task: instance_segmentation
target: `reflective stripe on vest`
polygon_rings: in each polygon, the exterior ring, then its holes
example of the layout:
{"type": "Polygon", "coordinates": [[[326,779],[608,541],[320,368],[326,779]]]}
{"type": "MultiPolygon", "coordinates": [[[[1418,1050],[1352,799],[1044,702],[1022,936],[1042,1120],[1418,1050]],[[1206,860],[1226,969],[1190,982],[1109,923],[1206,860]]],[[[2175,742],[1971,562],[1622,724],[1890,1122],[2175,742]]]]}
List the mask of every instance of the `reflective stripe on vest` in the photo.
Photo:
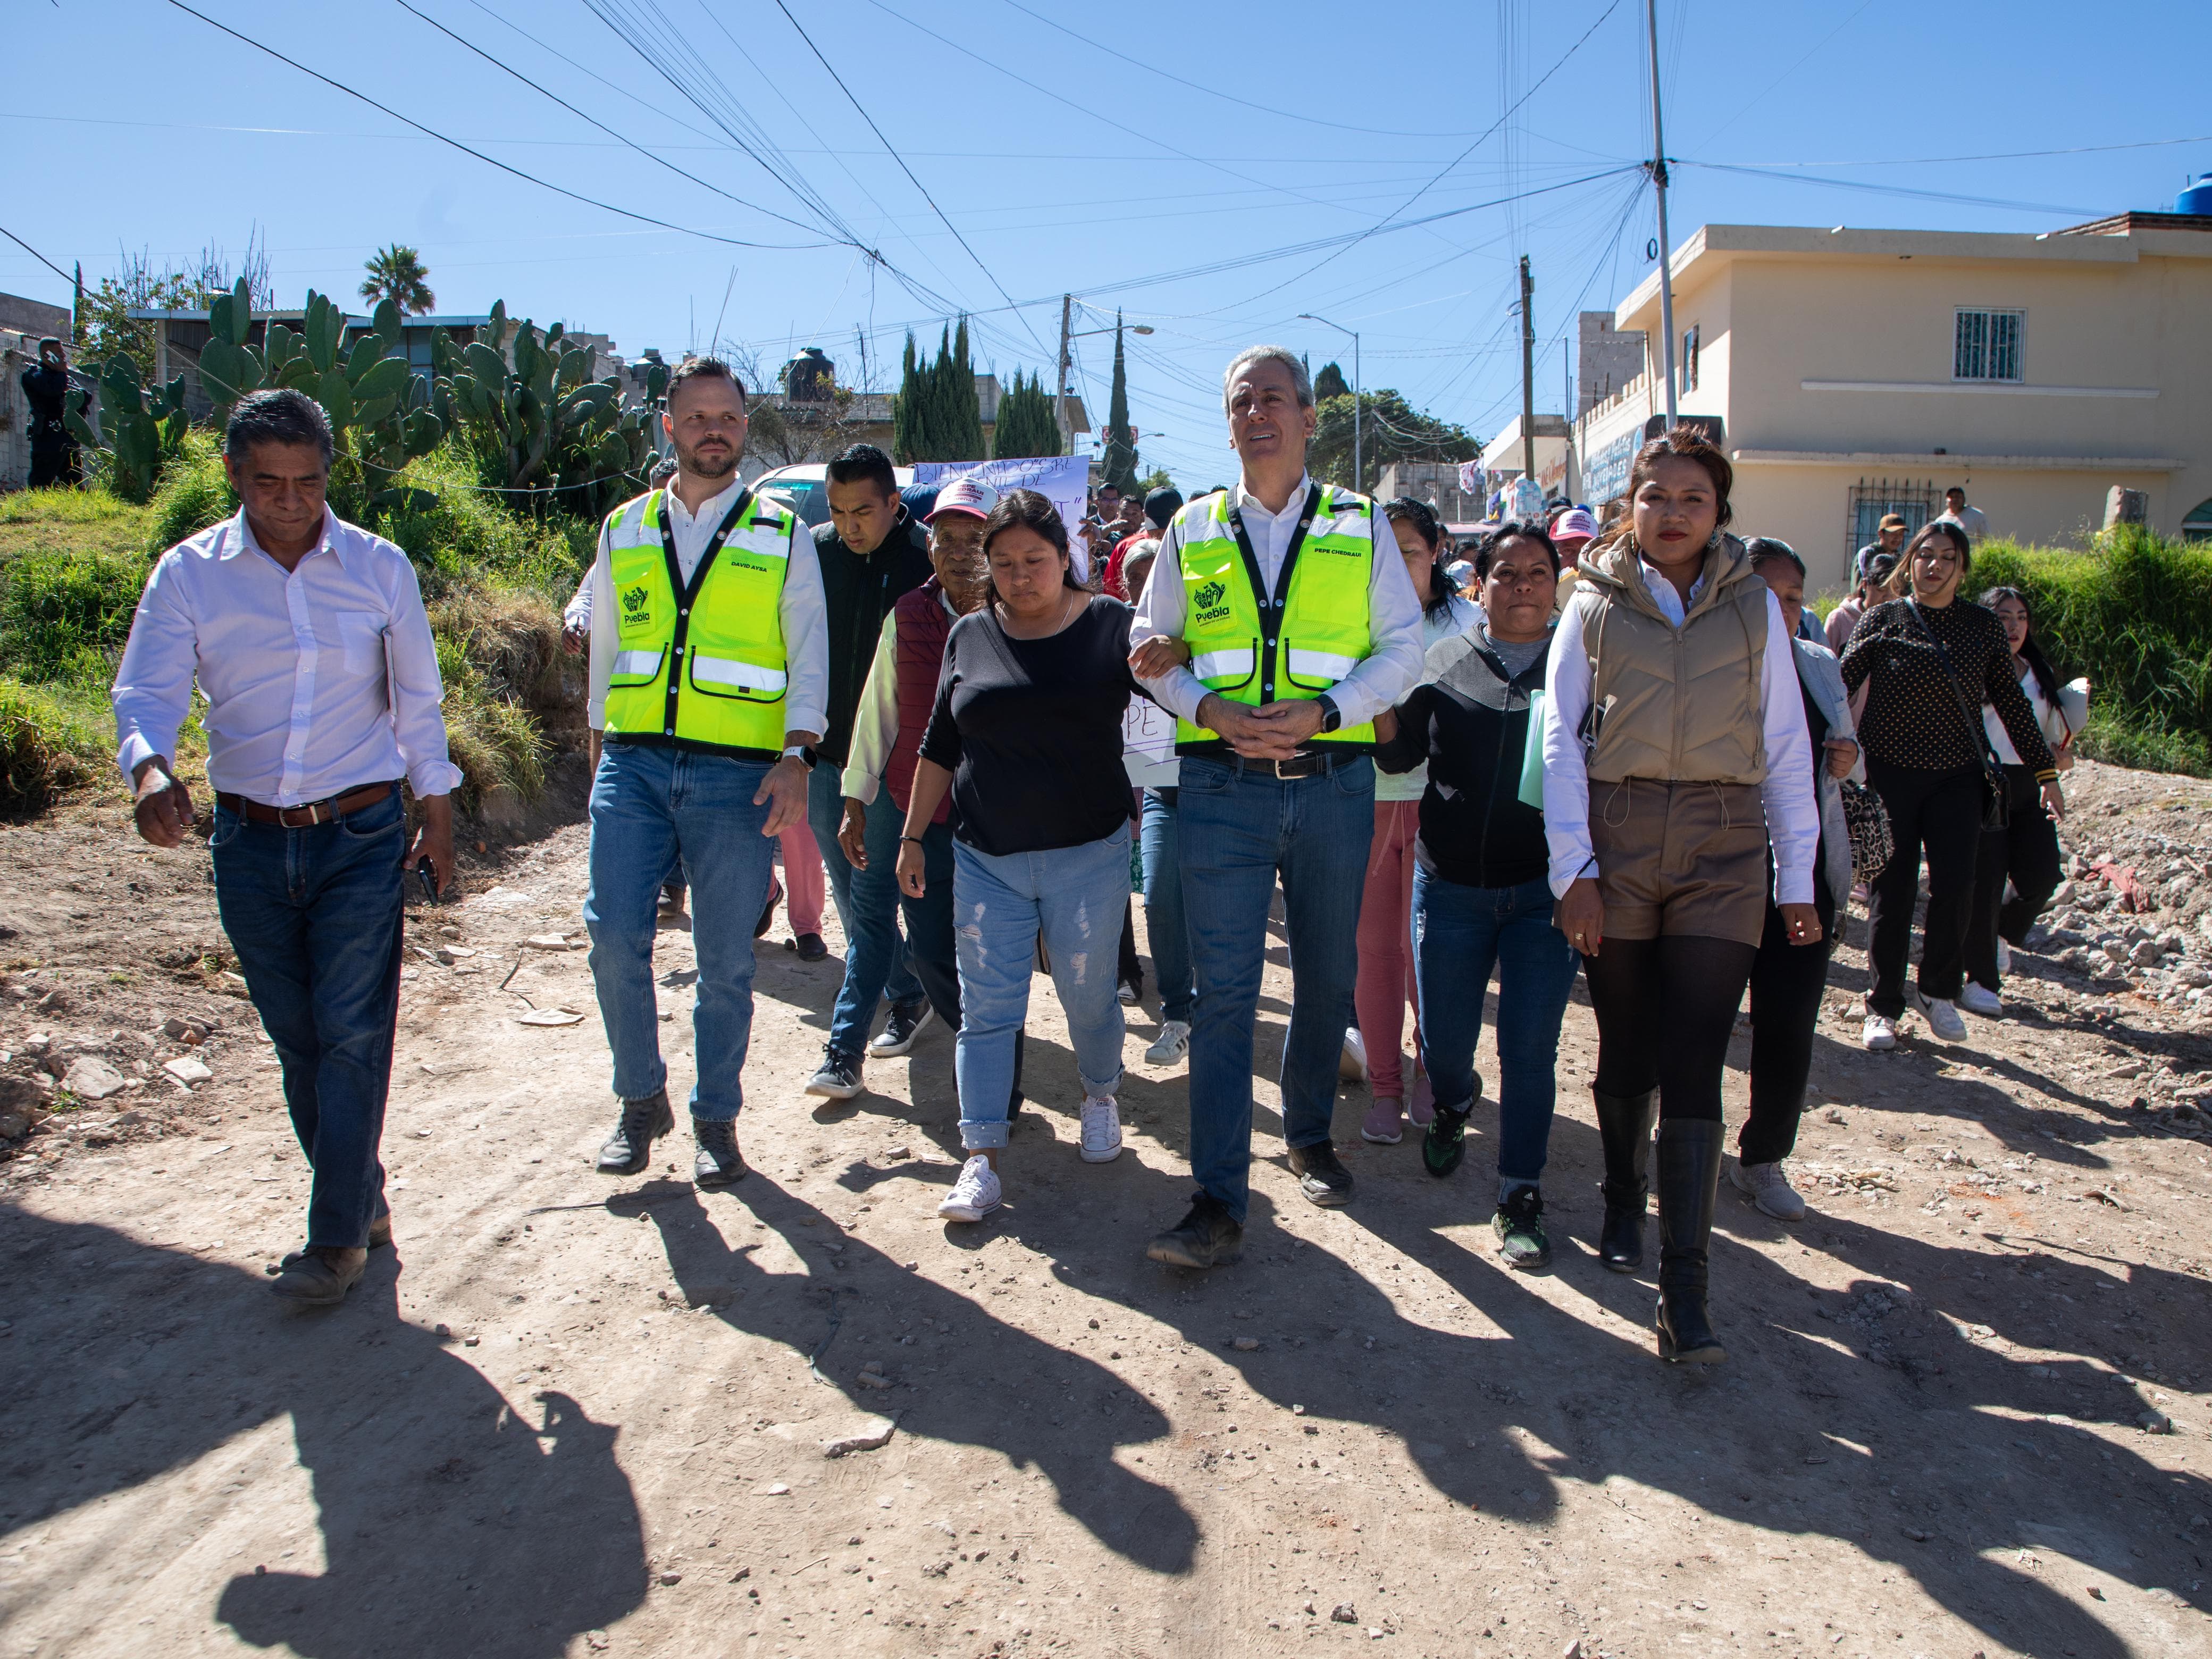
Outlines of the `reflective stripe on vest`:
{"type": "MultiPolygon", "coordinates": [[[[1348,676],[1371,651],[1372,507],[1366,498],[1334,486],[1317,486],[1310,519],[1287,553],[1275,595],[1263,592],[1237,538],[1226,492],[1186,506],[1177,520],[1185,533],[1180,556],[1185,604],[1182,636],[1192,650],[1191,674],[1223,699],[1249,706],[1317,697],[1348,676]]],[[[1218,734],[1179,719],[1176,741],[1179,753],[1218,744],[1218,734]]],[[[1315,735],[1315,743],[1372,745],[1372,726],[1363,725],[1315,735]]]]}
{"type": "Polygon", "coordinates": [[[780,615],[793,518],[773,501],[749,497],[720,545],[702,559],[688,588],[680,586],[664,530],[665,495],[657,489],[625,505],[611,516],[608,544],[617,641],[604,712],[607,735],[647,743],[669,743],[750,758],[774,758],[784,746],[788,668],[780,615]]]}

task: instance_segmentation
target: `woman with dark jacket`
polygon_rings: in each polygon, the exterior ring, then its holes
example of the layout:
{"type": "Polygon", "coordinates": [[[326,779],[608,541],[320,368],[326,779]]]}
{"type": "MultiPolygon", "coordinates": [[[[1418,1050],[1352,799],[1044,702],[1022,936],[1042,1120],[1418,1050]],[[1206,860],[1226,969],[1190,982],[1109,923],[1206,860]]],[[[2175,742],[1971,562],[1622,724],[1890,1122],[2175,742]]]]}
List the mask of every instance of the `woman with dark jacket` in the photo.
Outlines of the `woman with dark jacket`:
{"type": "MultiPolygon", "coordinates": [[[[1959,1003],[1971,1012],[1995,1018],[2003,1012],[1998,994],[2010,946],[2020,946],[2063,878],[2063,860],[2055,823],[2043,808],[2035,776],[2021,759],[1996,710],[1985,702],[1981,712],[1985,731],[2006,779],[2010,806],[2006,829],[1985,831],[1978,854],[1974,902],[1966,950],[1966,980],[1959,1003]],[[2004,897],[2008,883],[2014,896],[2004,897]]],[[[2065,685],[2036,639],[2027,598],[2013,586],[1998,586],[1984,592],[1978,601],[1996,617],[2012,654],[2011,667],[2061,773],[2071,768],[2076,726],[2086,719],[2087,702],[2083,687],[2065,685]]]]}
{"type": "MultiPolygon", "coordinates": [[[[1838,784],[1860,769],[1858,748],[1838,659],[1822,639],[1803,632],[1805,570],[1795,550],[1778,539],[1754,537],[1745,544],[1753,568],[1775,596],[1791,635],[1808,739],[1796,761],[1814,780],[1821,828],[1814,860],[1813,893],[1821,937],[1813,944],[1793,943],[1781,908],[1771,900],[1749,982],[1749,1010],[1753,1028],[1749,1073],[1749,1112],[1738,1137],[1738,1158],[1729,1171],[1732,1183],[1765,1213],[1788,1223],[1802,1218],[1806,1202],[1790,1183],[1784,1161],[1793,1151],[1808,1081],[1817,1020],[1839,916],[1846,908],[1851,879],[1850,839],[1838,784]]],[[[1772,764],[1792,763],[1787,757],[1774,757],[1772,764]]]]}
{"type": "Polygon", "coordinates": [[[1492,969],[1500,975],[1496,1019],[1501,1072],[1495,1231],[1509,1266],[1534,1269],[1550,1261],[1540,1186],[1553,1113],[1558,1038],[1578,957],[1553,924],[1542,811],[1519,797],[1534,699],[1542,690],[1559,556],[1540,524],[1506,523],[1484,542],[1474,560],[1485,620],[1429,647],[1424,680],[1396,709],[1376,716],[1376,765],[1385,774],[1427,769],[1414,848],[1411,926],[1425,1052],[1436,1113],[1424,1139],[1424,1164],[1434,1176],[1449,1176],[1462,1160],[1465,1127],[1482,1087],[1472,1066],[1492,969]]]}
{"type": "Polygon", "coordinates": [[[1991,611],[1957,597],[1972,559],[1966,533],[1955,522],[1938,519],[1921,527],[1905,550],[1892,591],[1901,594],[1867,611],[1854,629],[1841,659],[1846,687],[1867,692],[1859,726],[1871,784],[1881,798],[1893,828],[1894,854],[1871,890],[1869,953],[1873,984],[1867,996],[1862,1044],[1875,1052],[1895,1048],[1897,1021],[1912,1006],[1942,1041],[1963,1041],[1967,1032],[1955,1004],[1965,980],[1965,955],[1990,768],[1980,708],[1987,701],[2038,785],[2040,805],[2055,823],[2064,812],[2053,757],[2018,682],[2004,631],[1991,611]],[[1917,985],[1905,984],[1911,929],[1923,848],[1929,873],[1929,896],[1917,985]]]}
{"type": "Polygon", "coordinates": [[[1751,570],[1741,543],[1724,535],[1734,469],[1719,449],[1679,427],[1644,447],[1631,469],[1629,526],[1586,558],[1549,659],[1544,732],[1544,819],[1561,930],[1581,955],[1601,1042],[1594,1096],[1607,1160],[1600,1259],[1618,1272],[1640,1267],[1650,1126],[1658,1118],[1656,1176],[1661,1235],[1656,1336],[1661,1358],[1708,1364],[1725,1358],[1707,1309],[1708,1245],[1725,1134],[1721,1089],[1729,1041],[1765,926],[1772,842],[1772,896],[1792,946],[1811,946],[1823,936],[1811,885],[1819,824],[1809,769],[1778,761],[1801,757],[1808,742],[1790,632],[1773,595],[1751,570]]]}

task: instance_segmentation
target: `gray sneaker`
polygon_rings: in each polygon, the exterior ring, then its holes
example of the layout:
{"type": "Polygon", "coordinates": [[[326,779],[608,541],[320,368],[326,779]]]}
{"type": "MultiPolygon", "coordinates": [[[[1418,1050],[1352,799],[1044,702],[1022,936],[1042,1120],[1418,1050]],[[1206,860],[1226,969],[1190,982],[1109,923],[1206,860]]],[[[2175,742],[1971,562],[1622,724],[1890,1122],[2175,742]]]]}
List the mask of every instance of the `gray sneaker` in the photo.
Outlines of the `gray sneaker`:
{"type": "Polygon", "coordinates": [[[1778,1220],[1793,1223],[1802,1219],[1808,1208],[1802,1197],[1790,1182],[1784,1164],[1779,1162],[1746,1165],[1740,1158],[1731,1162],[1728,1169],[1731,1183],[1741,1193],[1752,1199],[1758,1210],[1778,1220]]]}

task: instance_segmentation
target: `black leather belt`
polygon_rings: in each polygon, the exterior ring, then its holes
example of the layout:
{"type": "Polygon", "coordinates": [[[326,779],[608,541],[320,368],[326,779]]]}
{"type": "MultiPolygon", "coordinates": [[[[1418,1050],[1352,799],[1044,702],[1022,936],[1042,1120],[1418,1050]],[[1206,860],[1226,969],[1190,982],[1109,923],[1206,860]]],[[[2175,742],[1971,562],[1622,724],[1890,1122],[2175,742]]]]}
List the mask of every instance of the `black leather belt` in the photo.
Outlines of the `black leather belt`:
{"type": "Polygon", "coordinates": [[[385,781],[365,786],[343,794],[291,807],[274,806],[227,792],[217,793],[217,804],[252,822],[276,824],[287,828],[308,827],[331,822],[382,802],[400,787],[397,781],[385,781]]]}
{"type": "Polygon", "coordinates": [[[1271,761],[1232,755],[1222,757],[1224,763],[1239,771],[1260,774],[1286,781],[1328,775],[1342,765],[1361,757],[1359,753],[1333,754],[1324,751],[1304,751],[1288,760],[1271,761]]]}

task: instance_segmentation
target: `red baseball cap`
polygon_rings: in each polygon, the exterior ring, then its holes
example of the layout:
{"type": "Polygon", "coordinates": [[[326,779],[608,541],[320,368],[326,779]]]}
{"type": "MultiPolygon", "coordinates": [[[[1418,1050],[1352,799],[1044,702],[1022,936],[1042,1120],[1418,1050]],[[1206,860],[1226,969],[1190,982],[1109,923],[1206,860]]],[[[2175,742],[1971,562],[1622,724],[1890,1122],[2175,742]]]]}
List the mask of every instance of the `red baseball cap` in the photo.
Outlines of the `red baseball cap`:
{"type": "Polygon", "coordinates": [[[964,476],[950,480],[940,491],[932,511],[922,520],[927,525],[945,514],[963,514],[986,520],[999,501],[999,492],[991,484],[964,476]]]}

